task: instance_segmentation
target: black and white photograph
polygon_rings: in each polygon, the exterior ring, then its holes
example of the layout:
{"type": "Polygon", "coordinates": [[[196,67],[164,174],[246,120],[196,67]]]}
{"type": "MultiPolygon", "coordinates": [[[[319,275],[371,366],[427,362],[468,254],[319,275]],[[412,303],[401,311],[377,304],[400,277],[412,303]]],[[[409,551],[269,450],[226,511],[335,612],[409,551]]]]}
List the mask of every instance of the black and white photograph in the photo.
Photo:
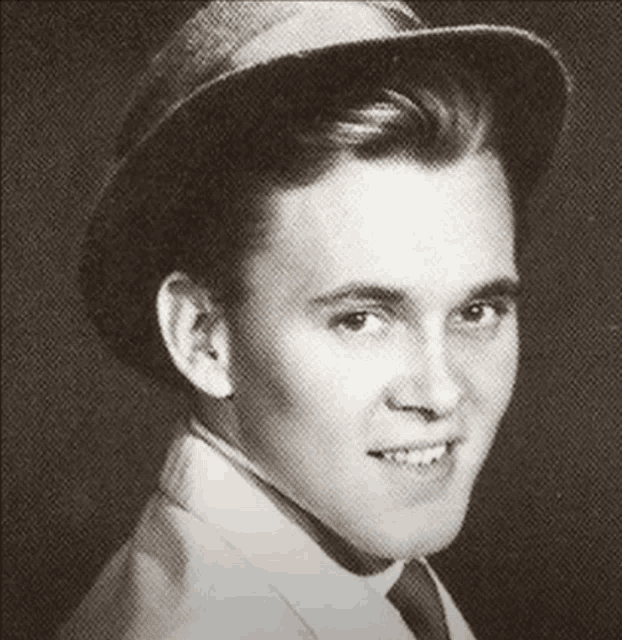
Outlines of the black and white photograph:
{"type": "Polygon", "coordinates": [[[612,640],[622,638],[622,265],[620,90],[622,10],[617,2],[420,2],[393,0],[29,1],[2,1],[2,637],[11,640],[290,640],[612,640]]]}

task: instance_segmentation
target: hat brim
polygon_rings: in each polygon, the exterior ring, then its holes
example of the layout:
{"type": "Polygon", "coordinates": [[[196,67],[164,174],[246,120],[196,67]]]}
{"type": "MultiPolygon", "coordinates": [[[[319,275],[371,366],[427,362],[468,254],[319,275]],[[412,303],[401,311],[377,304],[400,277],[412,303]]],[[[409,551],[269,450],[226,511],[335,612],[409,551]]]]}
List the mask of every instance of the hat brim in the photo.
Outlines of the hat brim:
{"type": "Polygon", "coordinates": [[[571,81],[557,53],[546,43],[530,33],[515,28],[484,25],[420,30],[383,39],[342,44],[280,58],[231,73],[196,89],[188,98],[170,108],[166,115],[117,166],[104,187],[97,202],[85,242],[80,278],[88,313],[103,340],[122,362],[165,382],[179,383],[179,379],[161,343],[155,313],[155,298],[161,280],[167,275],[175,248],[175,227],[181,222],[167,217],[168,206],[179,194],[187,180],[194,148],[217,163],[219,147],[225,144],[231,132],[238,130],[242,121],[252,122],[273,108],[274,96],[304,94],[300,88],[344,81],[358,74],[381,79],[395,66],[418,66],[432,60],[456,61],[477,74],[492,97],[504,155],[518,191],[524,198],[549,166],[563,124],[571,81]]]}

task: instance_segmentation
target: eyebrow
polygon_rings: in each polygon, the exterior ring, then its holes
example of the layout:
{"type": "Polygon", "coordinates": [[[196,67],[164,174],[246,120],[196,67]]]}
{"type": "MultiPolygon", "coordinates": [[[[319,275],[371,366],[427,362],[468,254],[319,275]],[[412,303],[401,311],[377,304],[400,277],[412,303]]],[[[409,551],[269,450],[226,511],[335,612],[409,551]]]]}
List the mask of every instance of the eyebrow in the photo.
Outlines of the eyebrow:
{"type": "MultiPolygon", "coordinates": [[[[404,302],[408,296],[403,290],[354,282],[343,286],[330,293],[313,298],[309,303],[314,307],[326,307],[336,305],[345,301],[373,301],[388,305],[396,306],[404,302]]],[[[503,277],[474,287],[468,291],[464,299],[469,300],[484,298],[503,297],[516,300],[520,294],[520,284],[517,278],[503,277]]]]}
{"type": "Polygon", "coordinates": [[[492,281],[476,287],[470,290],[465,298],[469,300],[484,298],[499,298],[503,297],[511,299],[516,299],[520,296],[521,288],[519,280],[514,278],[504,277],[492,281]]]}
{"type": "Polygon", "coordinates": [[[351,283],[329,293],[315,298],[310,301],[312,306],[322,307],[334,305],[344,301],[351,301],[372,300],[389,305],[397,305],[403,302],[407,295],[401,290],[377,286],[367,285],[363,283],[351,283]]]}

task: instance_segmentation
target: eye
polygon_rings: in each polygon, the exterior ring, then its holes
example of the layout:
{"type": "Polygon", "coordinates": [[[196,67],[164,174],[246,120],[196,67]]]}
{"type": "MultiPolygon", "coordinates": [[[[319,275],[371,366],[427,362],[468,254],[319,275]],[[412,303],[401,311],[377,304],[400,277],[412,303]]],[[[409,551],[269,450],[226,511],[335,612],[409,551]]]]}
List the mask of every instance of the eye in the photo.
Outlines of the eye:
{"type": "Polygon", "coordinates": [[[503,317],[510,311],[510,304],[502,300],[490,301],[478,301],[471,302],[459,311],[455,320],[455,324],[462,328],[477,329],[496,328],[503,317]]]}
{"type": "Polygon", "coordinates": [[[376,335],[381,333],[386,327],[386,321],[377,314],[366,311],[358,311],[353,313],[344,314],[337,317],[331,322],[332,326],[345,333],[364,335],[376,335]]]}
{"type": "Polygon", "coordinates": [[[493,305],[478,302],[470,305],[466,309],[462,311],[462,316],[466,322],[473,323],[483,324],[485,325],[495,321],[497,314],[496,309],[491,306],[493,305]]]}

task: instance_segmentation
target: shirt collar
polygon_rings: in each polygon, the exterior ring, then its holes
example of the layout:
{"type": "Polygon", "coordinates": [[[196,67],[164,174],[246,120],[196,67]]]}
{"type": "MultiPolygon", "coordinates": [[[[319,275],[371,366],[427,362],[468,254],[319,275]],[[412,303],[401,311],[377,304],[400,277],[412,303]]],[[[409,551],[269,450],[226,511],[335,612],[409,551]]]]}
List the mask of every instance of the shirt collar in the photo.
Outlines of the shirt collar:
{"type": "Polygon", "coordinates": [[[222,438],[215,434],[207,428],[195,417],[191,417],[189,425],[190,433],[194,434],[204,441],[230,461],[234,463],[258,477],[267,482],[265,474],[255,465],[237,448],[230,445],[222,438]]]}

